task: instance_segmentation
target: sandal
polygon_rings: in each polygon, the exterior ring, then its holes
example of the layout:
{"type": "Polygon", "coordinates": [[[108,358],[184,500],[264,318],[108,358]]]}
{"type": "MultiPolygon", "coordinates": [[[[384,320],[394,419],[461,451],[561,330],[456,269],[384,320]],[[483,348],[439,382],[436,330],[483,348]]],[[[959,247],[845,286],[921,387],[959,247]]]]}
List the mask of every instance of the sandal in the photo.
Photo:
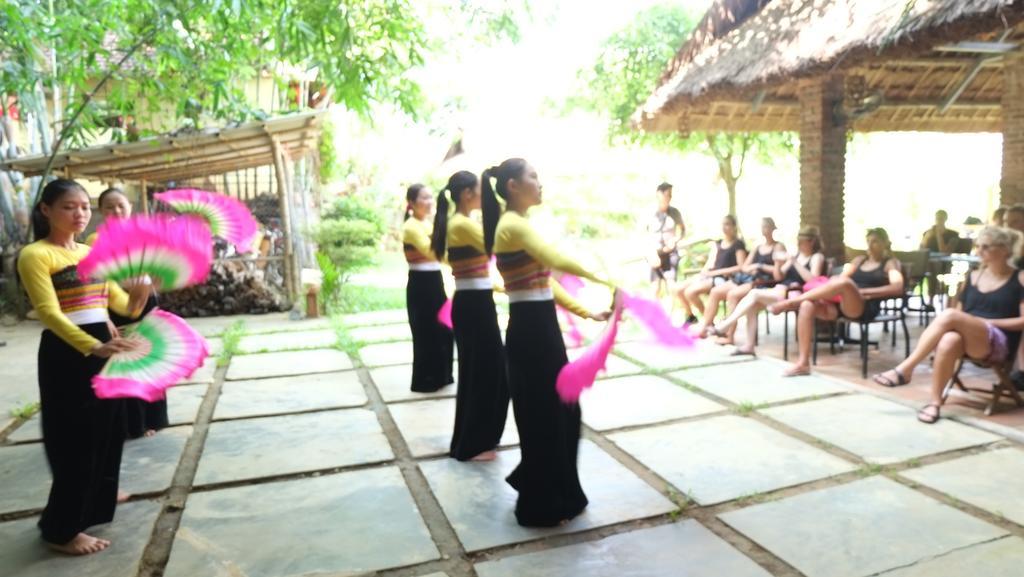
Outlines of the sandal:
{"type": "Polygon", "coordinates": [[[729,356],[751,356],[756,358],[757,354],[754,350],[746,351],[738,348],[729,353],[729,356]]]}
{"type": "Polygon", "coordinates": [[[892,388],[893,387],[907,385],[909,382],[904,376],[904,375],[894,368],[879,374],[875,374],[872,378],[875,383],[883,386],[892,388]],[[895,381],[885,375],[888,373],[894,373],[898,379],[895,381]]]}
{"type": "Polygon", "coordinates": [[[929,403],[920,409],[917,414],[917,418],[920,422],[928,424],[933,424],[939,420],[940,416],[940,405],[933,403],[929,403]],[[934,415],[925,411],[931,407],[937,408],[934,415]]]}

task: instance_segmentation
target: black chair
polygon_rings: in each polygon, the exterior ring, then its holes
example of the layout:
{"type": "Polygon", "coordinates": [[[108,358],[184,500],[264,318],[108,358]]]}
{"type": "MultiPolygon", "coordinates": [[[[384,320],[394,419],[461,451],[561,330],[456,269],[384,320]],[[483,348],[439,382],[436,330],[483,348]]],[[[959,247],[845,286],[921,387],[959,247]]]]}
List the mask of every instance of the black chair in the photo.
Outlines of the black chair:
{"type": "MultiPolygon", "coordinates": [[[[910,332],[906,326],[906,299],[908,282],[912,267],[909,263],[900,262],[900,272],[903,276],[903,291],[899,296],[883,299],[881,314],[869,321],[862,321],[840,318],[835,321],[826,321],[822,324],[829,325],[828,343],[831,353],[835,354],[838,334],[841,352],[846,342],[860,344],[860,376],[867,379],[867,355],[869,347],[879,348],[879,340],[870,340],[870,326],[880,324],[885,328],[892,322],[892,346],[896,348],[896,323],[903,327],[903,337],[904,357],[910,357],[910,332]],[[859,332],[856,339],[850,337],[850,327],[854,325],[858,326],[859,332]]],[[[814,322],[814,330],[812,363],[817,364],[819,322],[814,322]]]]}
{"type": "Polygon", "coordinates": [[[908,266],[908,270],[914,273],[907,273],[907,284],[908,288],[905,300],[906,311],[918,313],[919,324],[923,326],[930,322],[930,318],[936,311],[932,298],[925,294],[925,287],[924,282],[926,278],[932,277],[929,282],[935,282],[933,279],[935,275],[929,275],[932,265],[930,258],[931,253],[927,250],[917,250],[919,251],[894,252],[893,255],[908,266]],[[916,296],[919,302],[916,307],[911,306],[911,299],[916,296]]]}

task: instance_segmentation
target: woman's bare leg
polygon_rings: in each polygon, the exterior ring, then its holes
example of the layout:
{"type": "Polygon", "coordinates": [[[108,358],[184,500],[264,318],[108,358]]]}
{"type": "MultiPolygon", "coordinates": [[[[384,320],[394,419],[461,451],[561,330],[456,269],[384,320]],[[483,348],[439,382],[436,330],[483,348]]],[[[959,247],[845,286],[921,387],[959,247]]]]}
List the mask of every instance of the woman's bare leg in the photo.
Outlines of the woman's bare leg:
{"type": "Polygon", "coordinates": [[[843,315],[849,318],[857,318],[863,313],[865,302],[856,284],[846,276],[833,277],[827,284],[815,288],[800,295],[771,305],[768,309],[774,314],[778,314],[790,306],[807,301],[826,300],[836,296],[843,297],[840,305],[843,315]]]}
{"type": "MultiPolygon", "coordinates": [[[[946,309],[922,332],[914,349],[908,357],[892,370],[903,376],[905,382],[910,382],[914,369],[934,351],[938,354],[937,349],[947,334],[954,333],[962,337],[961,347],[971,358],[982,359],[987,357],[990,352],[987,326],[983,320],[956,309],[946,309]]],[[[948,380],[948,376],[943,382],[943,388],[948,380]]],[[[933,365],[933,375],[937,369],[933,365]]],[[[887,376],[885,372],[881,376],[887,376]]]]}
{"type": "MultiPolygon", "coordinates": [[[[753,286],[750,282],[737,286],[728,291],[726,298],[726,307],[727,315],[732,313],[743,298],[752,291],[753,286]]],[[[724,339],[719,340],[719,344],[733,344],[736,327],[734,325],[726,330],[724,339]]],[[[755,318],[755,328],[756,326],[756,316],[755,318]]]]}
{"type": "Polygon", "coordinates": [[[684,289],[685,299],[687,303],[687,317],[693,316],[694,309],[703,309],[703,305],[700,299],[700,295],[709,292],[712,288],[712,283],[711,279],[699,279],[688,284],[684,289]]]}
{"type": "Polygon", "coordinates": [[[719,304],[726,299],[728,292],[737,286],[729,281],[717,287],[712,288],[709,293],[709,297],[704,307],[703,311],[701,329],[703,333],[713,322],[718,310],[719,304]]]}
{"type": "Polygon", "coordinates": [[[931,423],[938,419],[940,415],[940,408],[943,403],[942,393],[947,383],[952,377],[957,361],[963,357],[966,351],[964,338],[959,332],[945,332],[940,338],[935,348],[935,358],[933,364],[932,380],[930,393],[931,403],[920,409],[917,419],[931,423]]]}
{"type": "Polygon", "coordinates": [[[797,325],[799,356],[797,360],[785,374],[791,376],[810,374],[810,360],[814,334],[814,324],[817,319],[828,320],[833,320],[838,316],[835,307],[828,303],[820,303],[806,300],[800,303],[797,318],[797,325]]]}
{"type": "Polygon", "coordinates": [[[741,299],[728,317],[715,325],[721,333],[734,327],[735,323],[741,318],[747,315],[750,309],[755,309],[758,313],[770,304],[783,300],[785,296],[784,287],[778,287],[769,289],[754,289],[741,299]]]}

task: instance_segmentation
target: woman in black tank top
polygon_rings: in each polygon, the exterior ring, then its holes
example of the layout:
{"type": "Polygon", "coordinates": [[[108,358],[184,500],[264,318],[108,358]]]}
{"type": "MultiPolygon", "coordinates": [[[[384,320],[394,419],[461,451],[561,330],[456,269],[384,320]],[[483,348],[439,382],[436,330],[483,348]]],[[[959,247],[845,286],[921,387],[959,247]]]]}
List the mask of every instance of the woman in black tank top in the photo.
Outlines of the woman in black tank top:
{"type": "Polygon", "coordinates": [[[703,268],[699,274],[683,281],[677,292],[683,311],[686,315],[688,324],[696,322],[695,312],[706,310],[701,301],[701,296],[710,292],[714,287],[727,281],[734,273],[739,272],[741,265],[747,258],[747,251],[744,242],[737,237],[736,218],[727,214],[722,223],[723,239],[716,241],[703,268]]]}
{"type": "Polygon", "coordinates": [[[738,303],[728,317],[713,327],[715,333],[723,333],[730,330],[734,331],[738,320],[745,317],[747,338],[743,346],[738,346],[732,355],[753,355],[758,330],[757,315],[769,305],[785,300],[791,290],[800,290],[805,282],[824,274],[825,264],[818,228],[811,226],[801,229],[798,239],[798,253],[794,255],[776,253],[773,263],[772,275],[775,282],[774,286],[750,290],[738,303]]]}
{"type": "Polygon", "coordinates": [[[834,320],[841,316],[856,320],[871,320],[877,315],[880,301],[903,294],[904,283],[899,261],[891,257],[889,237],[883,228],[876,228],[867,231],[867,254],[856,258],[846,265],[842,274],[830,279],[827,283],[807,291],[798,296],[771,305],[769,309],[774,315],[790,308],[799,307],[797,326],[799,349],[799,359],[785,372],[785,376],[810,375],[810,358],[815,319],[834,320]],[[839,297],[838,306],[833,300],[839,297]]]}
{"type": "Polygon", "coordinates": [[[765,241],[750,251],[737,273],[711,290],[704,311],[700,333],[704,337],[713,331],[717,336],[715,343],[722,345],[733,344],[734,326],[722,333],[713,330],[712,324],[722,301],[726,302],[727,313],[731,313],[742,298],[756,286],[770,286],[774,284],[773,269],[774,256],[776,252],[785,252],[785,246],[774,238],[776,227],[773,218],[763,218],[761,231],[765,241]]]}
{"type": "Polygon", "coordinates": [[[905,360],[892,369],[874,376],[875,382],[887,386],[903,385],[909,382],[916,366],[934,352],[935,357],[932,368],[931,401],[918,412],[918,419],[926,423],[933,423],[939,419],[942,402],[942,392],[952,376],[957,360],[965,357],[986,365],[1013,364],[1024,323],[1024,273],[1012,266],[1011,261],[1018,251],[1020,244],[1020,234],[1010,229],[989,226],[982,230],[977,239],[978,251],[982,261],[980,270],[972,272],[961,287],[957,308],[944,310],[922,333],[914,350],[905,360]]]}

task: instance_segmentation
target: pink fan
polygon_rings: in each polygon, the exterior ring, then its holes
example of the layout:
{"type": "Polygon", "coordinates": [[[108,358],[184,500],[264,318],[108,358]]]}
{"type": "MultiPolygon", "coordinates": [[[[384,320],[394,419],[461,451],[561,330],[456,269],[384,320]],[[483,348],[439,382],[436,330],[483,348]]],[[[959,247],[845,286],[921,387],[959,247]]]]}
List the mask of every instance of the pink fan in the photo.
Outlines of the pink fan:
{"type": "MultiPolygon", "coordinates": [[[[568,329],[565,335],[566,345],[572,348],[576,348],[582,345],[584,341],[584,337],[581,331],[574,315],[560,305],[556,305],[556,311],[561,321],[566,325],[568,329]]],[[[579,277],[565,272],[557,281],[566,291],[571,296],[576,298],[584,285],[583,281],[579,277]]]]}
{"type": "Polygon", "coordinates": [[[578,358],[562,367],[556,381],[556,390],[563,403],[577,403],[583,390],[592,386],[599,372],[605,369],[607,358],[614,344],[622,309],[621,305],[617,305],[614,313],[601,337],[587,348],[585,352],[578,358]]]}
{"type": "Polygon", "coordinates": [[[194,189],[175,189],[153,195],[156,199],[171,206],[180,213],[195,214],[204,218],[208,222],[213,235],[221,237],[235,245],[239,252],[249,252],[258,231],[258,225],[247,206],[239,200],[226,195],[194,189]]]}
{"type": "Polygon", "coordinates": [[[453,329],[452,312],[452,299],[447,299],[438,312],[438,320],[441,324],[450,329],[453,329]]]}
{"type": "Polygon", "coordinates": [[[200,283],[206,279],[212,263],[212,241],[209,228],[203,220],[193,217],[175,217],[165,214],[137,215],[124,219],[110,219],[98,228],[98,239],[90,252],[77,266],[81,278],[97,278],[125,284],[149,276],[160,291],[169,291],[200,283]]]}
{"type": "Polygon", "coordinates": [[[661,304],[655,301],[636,296],[620,291],[623,306],[629,310],[631,318],[635,319],[647,329],[658,344],[669,347],[686,348],[693,348],[696,342],[693,335],[685,329],[674,326],[661,304]]]}
{"type": "Polygon", "coordinates": [[[98,398],[138,398],[151,402],[165,398],[165,390],[190,376],[201,366],[209,354],[206,340],[181,318],[160,309],[154,309],[138,323],[122,328],[122,337],[137,344],[135,351],[113,354],[100,373],[91,379],[94,390],[98,398]]]}

